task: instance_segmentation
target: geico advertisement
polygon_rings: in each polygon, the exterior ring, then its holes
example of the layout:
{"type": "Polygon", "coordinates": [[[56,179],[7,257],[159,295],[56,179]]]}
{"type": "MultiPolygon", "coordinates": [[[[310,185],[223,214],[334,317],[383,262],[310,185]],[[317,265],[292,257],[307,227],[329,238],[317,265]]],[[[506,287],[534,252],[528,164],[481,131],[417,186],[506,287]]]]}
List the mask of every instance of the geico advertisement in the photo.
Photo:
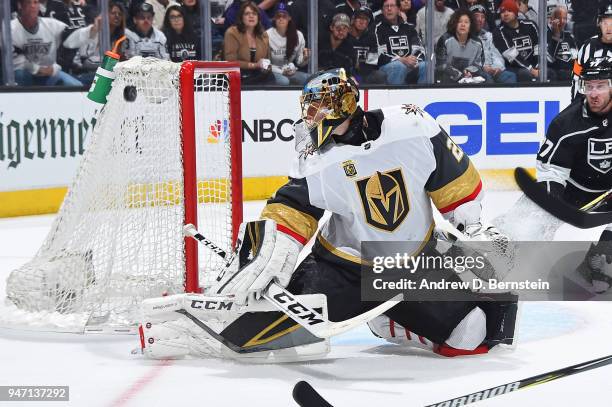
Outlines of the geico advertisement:
{"type": "Polygon", "coordinates": [[[512,168],[518,166],[534,167],[535,157],[549,124],[558,113],[570,103],[570,87],[547,88],[488,88],[396,90],[378,90],[369,92],[369,110],[394,104],[413,103],[423,106],[426,111],[439,121],[452,137],[473,160],[478,168],[512,168]]]}
{"type": "MultiPolygon", "coordinates": [[[[417,103],[433,115],[472,158],[478,168],[511,168],[518,165],[533,166],[534,156],[551,120],[569,101],[569,88],[502,88],[480,89],[381,90],[371,90],[366,96],[362,91],[361,104],[367,101],[370,109],[404,103],[417,103]]],[[[0,191],[66,186],[70,184],[96,122],[96,105],[86,100],[84,92],[56,93],[3,93],[0,97],[0,191]]],[[[242,105],[243,173],[245,177],[259,176],[286,175],[295,154],[293,123],[299,115],[299,91],[242,91],[242,105]]],[[[206,143],[216,143],[227,136],[227,119],[213,118],[210,123],[197,123],[199,136],[206,137],[206,143]]]]}

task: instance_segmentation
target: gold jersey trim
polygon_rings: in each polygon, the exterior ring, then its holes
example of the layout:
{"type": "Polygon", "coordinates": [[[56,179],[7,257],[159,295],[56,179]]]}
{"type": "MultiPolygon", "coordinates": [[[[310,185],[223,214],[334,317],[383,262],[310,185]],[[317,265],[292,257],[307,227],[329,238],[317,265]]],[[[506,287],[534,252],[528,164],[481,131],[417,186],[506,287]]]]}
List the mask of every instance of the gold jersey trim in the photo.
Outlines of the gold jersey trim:
{"type": "MultiPolygon", "coordinates": [[[[337,248],[324,238],[320,232],[317,237],[317,239],[322,246],[329,252],[334,255],[344,260],[360,265],[372,265],[372,263],[357,256],[352,255],[341,250],[337,248]]],[[[432,221],[421,244],[417,250],[409,256],[413,256],[421,252],[425,246],[430,240],[436,223],[432,221]]]]}
{"type": "Polygon", "coordinates": [[[273,220],[278,224],[286,227],[308,240],[315,234],[318,226],[318,221],[310,215],[280,203],[272,203],[266,205],[262,212],[260,217],[263,218],[273,220]]]}
{"type": "Polygon", "coordinates": [[[455,203],[460,201],[474,192],[480,183],[481,179],[479,173],[470,161],[465,172],[457,178],[438,189],[428,193],[437,208],[442,209],[450,206],[455,203]]]}

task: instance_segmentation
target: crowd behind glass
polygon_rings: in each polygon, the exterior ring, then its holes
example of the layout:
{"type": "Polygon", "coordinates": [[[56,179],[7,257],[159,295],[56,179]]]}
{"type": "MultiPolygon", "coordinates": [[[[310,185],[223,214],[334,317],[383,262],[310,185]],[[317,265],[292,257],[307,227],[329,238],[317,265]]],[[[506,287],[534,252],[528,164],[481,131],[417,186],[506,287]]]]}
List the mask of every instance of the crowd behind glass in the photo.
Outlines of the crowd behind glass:
{"type": "Polygon", "coordinates": [[[392,85],[439,83],[477,84],[551,82],[570,84],[575,59],[582,44],[594,35],[601,35],[603,43],[612,43],[612,18],[598,18],[601,0],[429,0],[426,8],[426,0],[318,0],[315,22],[309,20],[313,9],[309,0],[212,0],[200,5],[203,0],[112,0],[102,7],[101,0],[0,0],[9,3],[3,5],[3,21],[10,21],[10,38],[2,37],[3,84],[26,86],[90,86],[106,43],[125,60],[137,55],[154,57],[178,62],[191,59],[239,61],[243,84],[262,86],[302,85],[313,70],[343,67],[361,84],[392,85]],[[101,41],[102,32],[109,33],[109,41],[101,41]],[[547,65],[543,76],[540,64],[544,61],[547,65]],[[108,18],[102,19],[101,10],[107,10],[108,18]]]}

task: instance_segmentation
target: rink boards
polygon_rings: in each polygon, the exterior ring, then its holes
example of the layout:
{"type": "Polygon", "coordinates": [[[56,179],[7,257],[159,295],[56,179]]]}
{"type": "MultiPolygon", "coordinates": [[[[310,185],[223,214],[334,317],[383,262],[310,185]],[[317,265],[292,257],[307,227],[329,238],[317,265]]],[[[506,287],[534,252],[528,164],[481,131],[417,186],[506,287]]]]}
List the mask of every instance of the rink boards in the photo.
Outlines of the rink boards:
{"type": "MultiPolygon", "coordinates": [[[[516,166],[533,167],[536,153],[550,121],[569,103],[570,87],[531,87],[526,88],[378,89],[362,91],[360,103],[367,110],[396,104],[411,103],[418,104],[435,117],[471,158],[485,179],[486,187],[490,189],[513,189],[514,185],[510,177],[510,170],[516,166]]],[[[98,106],[87,100],[83,92],[24,93],[3,93],[2,100],[10,102],[0,105],[0,217],[54,212],[59,208],[67,187],[73,178],[96,120],[98,106]]],[[[269,196],[284,182],[295,153],[293,124],[299,114],[298,91],[294,90],[242,91],[244,200],[263,199],[269,196]]],[[[220,125],[216,123],[200,123],[198,134],[207,135],[207,140],[215,139],[210,134],[220,125]]]]}

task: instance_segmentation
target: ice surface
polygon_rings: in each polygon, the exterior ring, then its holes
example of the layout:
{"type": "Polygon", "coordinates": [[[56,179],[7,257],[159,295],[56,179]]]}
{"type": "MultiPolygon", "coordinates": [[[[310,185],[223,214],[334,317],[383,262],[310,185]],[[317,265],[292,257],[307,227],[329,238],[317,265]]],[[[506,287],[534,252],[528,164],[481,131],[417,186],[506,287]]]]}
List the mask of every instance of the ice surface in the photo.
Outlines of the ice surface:
{"type": "MultiPolygon", "coordinates": [[[[502,349],[486,355],[448,359],[423,351],[390,345],[371,335],[367,328],[363,327],[333,339],[331,352],[327,359],[318,362],[255,366],[220,360],[187,360],[168,362],[149,361],[129,352],[140,345],[136,336],[52,334],[0,329],[0,385],[70,385],[70,403],[55,402],[52,406],[203,406],[208,407],[259,406],[293,406],[290,389],[299,380],[307,380],[336,407],[422,406],[592,359],[612,353],[612,302],[535,302],[523,304],[518,347],[513,351],[502,349]]],[[[482,406],[579,406],[592,404],[609,405],[612,376],[612,365],[474,404],[482,406]]],[[[34,255],[52,222],[52,215],[0,220],[0,293],[4,293],[5,279],[10,271],[34,255]]],[[[485,216],[490,219],[508,210],[520,194],[515,192],[497,192],[488,194],[485,203],[485,216]]],[[[580,231],[563,225],[556,234],[557,239],[597,239],[599,230],[580,231]]],[[[251,219],[257,216],[264,202],[250,202],[245,204],[245,219],[251,219]]],[[[37,402],[30,405],[40,406],[46,403],[37,402]]]]}

